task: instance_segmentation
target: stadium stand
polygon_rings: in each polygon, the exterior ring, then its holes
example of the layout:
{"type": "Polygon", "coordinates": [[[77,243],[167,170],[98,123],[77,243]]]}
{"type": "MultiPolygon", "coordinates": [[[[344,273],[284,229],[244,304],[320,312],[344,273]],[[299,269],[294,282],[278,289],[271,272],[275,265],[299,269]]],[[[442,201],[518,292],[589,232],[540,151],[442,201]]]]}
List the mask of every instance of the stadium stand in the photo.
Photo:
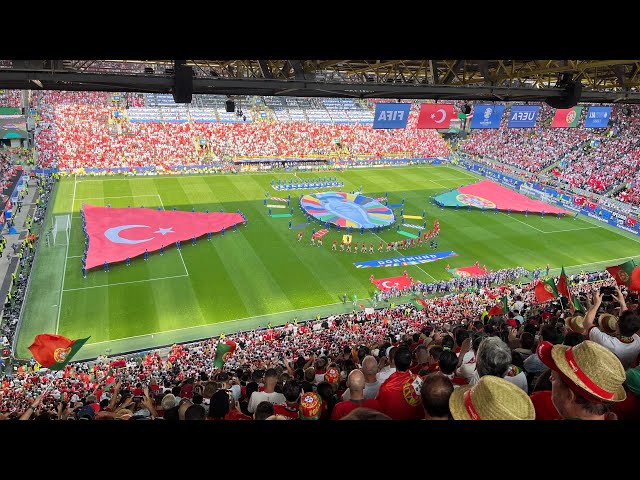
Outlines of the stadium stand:
{"type": "MultiPolygon", "coordinates": [[[[147,420],[183,420],[191,418],[182,411],[200,404],[206,409],[201,418],[251,419],[251,395],[258,391],[273,391],[275,395],[264,397],[278,403],[286,417],[327,420],[341,417],[332,413],[340,401],[360,403],[362,392],[354,378],[351,400],[341,400],[354,370],[361,369],[367,382],[362,386],[379,391],[365,405],[392,418],[403,418],[407,410],[399,400],[411,393],[412,418],[430,418],[434,411],[430,399],[438,382],[432,382],[433,375],[442,375],[451,385],[441,406],[443,418],[461,419],[454,391],[477,385],[471,392],[475,413],[483,419],[520,419],[519,414],[508,405],[484,404],[480,393],[489,376],[514,385],[529,412],[524,418],[544,419],[570,417],[597,419],[637,419],[638,385],[640,338],[634,333],[631,357],[625,353],[625,367],[598,327],[581,333],[573,317],[561,315],[558,305],[534,306],[531,285],[497,287],[483,287],[474,292],[457,292],[425,300],[426,309],[418,310],[412,303],[385,307],[370,313],[358,311],[309,322],[228,335],[223,342],[233,341],[238,347],[222,369],[214,368],[209,361],[221,339],[210,339],[130,356],[109,358],[102,356],[94,361],[72,363],[59,374],[32,364],[2,378],[0,409],[3,419],[93,420],[126,419],[147,420]],[[557,377],[564,366],[550,363],[547,349],[574,349],[576,358],[595,382],[588,387],[569,376],[557,377]],[[496,297],[507,292],[511,298],[509,314],[481,322],[496,297]],[[576,405],[550,401],[552,392],[569,387],[581,398],[576,405]],[[306,397],[315,394],[324,400],[316,416],[305,406],[306,397]],[[618,393],[604,402],[593,394],[606,386],[618,393]],[[223,400],[233,402],[217,415],[222,406],[216,392],[227,390],[223,400]],[[607,379],[597,372],[598,364],[610,371],[607,379]],[[476,364],[479,375],[463,375],[476,364]],[[237,405],[244,415],[228,414],[237,405]],[[413,390],[408,392],[403,386],[406,380],[413,390]]],[[[606,272],[573,275],[569,283],[575,295],[615,283],[606,272]]],[[[640,329],[639,316],[630,312],[619,320],[640,329]]],[[[622,289],[627,308],[636,308],[637,296],[622,289]]],[[[402,293],[396,290],[385,295],[390,302],[402,293]]],[[[408,288],[419,294],[419,284],[408,288]]]]}

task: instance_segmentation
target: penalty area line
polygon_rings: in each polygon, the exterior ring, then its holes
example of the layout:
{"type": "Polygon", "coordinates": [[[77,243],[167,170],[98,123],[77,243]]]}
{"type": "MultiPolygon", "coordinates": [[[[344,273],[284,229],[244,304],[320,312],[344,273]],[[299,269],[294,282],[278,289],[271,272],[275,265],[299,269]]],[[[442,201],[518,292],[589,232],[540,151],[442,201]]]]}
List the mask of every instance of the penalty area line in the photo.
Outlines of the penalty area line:
{"type": "Polygon", "coordinates": [[[122,282],[100,285],[84,287],[65,289],[62,291],[65,292],[83,290],[89,289],[109,287],[113,286],[131,284],[149,282],[169,279],[178,278],[189,277],[189,274],[182,274],[180,275],[171,276],[156,278],[139,280],[126,282],[122,282]]]}

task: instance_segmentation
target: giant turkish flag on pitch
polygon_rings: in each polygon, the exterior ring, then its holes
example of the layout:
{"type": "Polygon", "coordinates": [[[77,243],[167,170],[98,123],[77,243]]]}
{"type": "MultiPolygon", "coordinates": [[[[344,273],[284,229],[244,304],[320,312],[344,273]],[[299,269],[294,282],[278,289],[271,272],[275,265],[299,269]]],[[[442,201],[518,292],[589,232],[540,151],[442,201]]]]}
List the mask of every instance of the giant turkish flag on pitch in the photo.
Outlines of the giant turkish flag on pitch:
{"type": "Polygon", "coordinates": [[[213,233],[245,221],[241,214],[235,213],[209,213],[174,211],[162,211],[145,208],[119,208],[99,207],[85,204],[83,209],[86,222],[86,230],[89,237],[89,247],[86,260],[86,269],[101,265],[106,261],[110,263],[120,261],[143,254],[145,250],[151,251],[159,250],[162,245],[167,246],[174,244],[178,240],[182,241],[203,235],[209,232],[213,233]]]}
{"type": "Polygon", "coordinates": [[[373,279],[373,283],[378,287],[378,289],[384,292],[388,291],[395,286],[401,290],[406,287],[410,286],[410,279],[401,275],[396,277],[391,277],[374,280],[373,279]]]}
{"type": "Polygon", "coordinates": [[[451,118],[455,118],[454,111],[454,104],[422,104],[417,123],[417,129],[449,129],[451,118]]]}

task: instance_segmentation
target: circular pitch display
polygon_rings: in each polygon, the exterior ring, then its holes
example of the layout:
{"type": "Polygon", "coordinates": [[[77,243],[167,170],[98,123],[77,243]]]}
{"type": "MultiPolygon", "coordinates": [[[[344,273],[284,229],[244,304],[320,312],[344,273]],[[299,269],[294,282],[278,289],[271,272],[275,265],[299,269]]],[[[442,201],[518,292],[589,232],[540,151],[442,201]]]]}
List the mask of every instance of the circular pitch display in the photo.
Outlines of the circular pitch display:
{"type": "Polygon", "coordinates": [[[328,222],[337,226],[358,228],[362,227],[371,228],[390,225],[395,221],[395,216],[392,210],[374,199],[360,194],[354,194],[342,192],[321,192],[302,196],[300,200],[301,208],[309,215],[324,222],[328,222]]]}

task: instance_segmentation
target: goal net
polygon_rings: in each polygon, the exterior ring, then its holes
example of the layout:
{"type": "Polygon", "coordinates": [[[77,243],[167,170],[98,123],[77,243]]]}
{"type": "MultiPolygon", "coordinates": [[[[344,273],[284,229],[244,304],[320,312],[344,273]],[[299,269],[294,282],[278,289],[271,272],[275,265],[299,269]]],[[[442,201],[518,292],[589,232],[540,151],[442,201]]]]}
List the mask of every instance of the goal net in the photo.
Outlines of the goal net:
{"type": "Polygon", "coordinates": [[[54,217],[54,222],[53,227],[51,232],[52,234],[53,245],[66,245],[69,243],[70,225],[70,215],[58,215],[54,217]]]}

